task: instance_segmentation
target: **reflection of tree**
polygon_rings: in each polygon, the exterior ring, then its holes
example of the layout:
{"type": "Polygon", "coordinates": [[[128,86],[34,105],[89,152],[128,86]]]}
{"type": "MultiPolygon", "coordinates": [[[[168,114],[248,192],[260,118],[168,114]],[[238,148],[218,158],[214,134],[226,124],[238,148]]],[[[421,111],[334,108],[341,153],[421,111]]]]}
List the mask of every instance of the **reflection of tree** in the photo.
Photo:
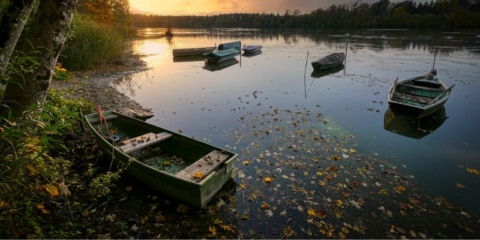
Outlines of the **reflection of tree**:
{"type": "Polygon", "coordinates": [[[135,90],[140,89],[141,89],[140,81],[138,81],[138,80],[143,78],[148,80],[150,79],[150,75],[148,71],[147,71],[139,73],[125,76],[114,81],[113,80],[113,85],[122,92],[129,92],[129,96],[131,97],[135,97],[137,95],[136,94],[135,90]]]}

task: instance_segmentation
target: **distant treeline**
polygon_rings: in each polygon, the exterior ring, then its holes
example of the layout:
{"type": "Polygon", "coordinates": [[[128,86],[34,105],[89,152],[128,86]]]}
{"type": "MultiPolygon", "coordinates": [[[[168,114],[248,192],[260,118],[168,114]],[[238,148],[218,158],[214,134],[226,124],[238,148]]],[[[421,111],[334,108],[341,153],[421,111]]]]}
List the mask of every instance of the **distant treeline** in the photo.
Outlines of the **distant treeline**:
{"type": "Polygon", "coordinates": [[[372,4],[364,3],[359,0],[356,3],[333,5],[326,9],[320,8],[309,13],[302,13],[297,10],[293,11],[287,10],[284,14],[250,13],[223,14],[208,16],[174,16],[133,14],[134,26],[139,27],[163,27],[186,28],[310,28],[333,27],[383,27],[387,28],[400,27],[435,27],[444,26],[467,27],[480,27],[480,0],[439,0],[422,3],[407,1],[396,3],[384,0],[372,4]]]}

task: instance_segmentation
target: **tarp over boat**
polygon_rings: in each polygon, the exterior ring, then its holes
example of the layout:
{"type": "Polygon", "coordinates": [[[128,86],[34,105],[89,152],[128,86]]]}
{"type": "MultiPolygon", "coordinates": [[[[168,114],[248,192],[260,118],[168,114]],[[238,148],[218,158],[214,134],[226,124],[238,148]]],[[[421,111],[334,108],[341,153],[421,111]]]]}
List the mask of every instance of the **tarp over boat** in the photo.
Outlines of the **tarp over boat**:
{"type": "Polygon", "coordinates": [[[211,53],[210,52],[207,56],[219,57],[221,58],[234,54],[238,53],[240,51],[236,48],[232,48],[232,49],[223,50],[211,53]]]}
{"type": "Polygon", "coordinates": [[[241,45],[241,42],[239,41],[235,42],[221,44],[218,46],[218,50],[224,50],[229,49],[236,48],[240,49],[241,45]]]}

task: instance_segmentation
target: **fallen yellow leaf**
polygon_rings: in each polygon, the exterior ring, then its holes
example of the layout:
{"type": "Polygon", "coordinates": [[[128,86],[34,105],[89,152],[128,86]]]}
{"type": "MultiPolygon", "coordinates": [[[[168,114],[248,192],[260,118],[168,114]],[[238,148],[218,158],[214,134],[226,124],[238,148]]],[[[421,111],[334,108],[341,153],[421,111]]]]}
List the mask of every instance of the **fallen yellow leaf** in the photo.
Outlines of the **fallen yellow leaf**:
{"type": "Polygon", "coordinates": [[[356,153],[356,150],[354,149],[350,149],[351,154],[352,153],[356,153]]]}
{"type": "Polygon", "coordinates": [[[197,178],[202,178],[203,177],[203,173],[202,172],[198,172],[192,177],[197,178]]]}
{"type": "Polygon", "coordinates": [[[51,198],[53,198],[53,196],[57,196],[59,193],[58,194],[58,189],[53,185],[52,184],[48,184],[46,187],[46,191],[50,194],[51,198]]]}
{"type": "Polygon", "coordinates": [[[465,188],[465,186],[461,184],[457,183],[456,182],[457,187],[461,188],[465,188]]]}

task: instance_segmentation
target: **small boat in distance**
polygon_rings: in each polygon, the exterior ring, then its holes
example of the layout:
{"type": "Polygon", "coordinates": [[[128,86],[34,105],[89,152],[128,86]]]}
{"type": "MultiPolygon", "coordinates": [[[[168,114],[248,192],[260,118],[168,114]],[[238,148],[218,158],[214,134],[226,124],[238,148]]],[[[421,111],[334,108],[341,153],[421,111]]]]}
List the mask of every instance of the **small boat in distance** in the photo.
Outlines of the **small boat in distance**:
{"type": "Polygon", "coordinates": [[[437,72],[435,69],[431,69],[429,74],[404,80],[397,83],[398,77],[394,84],[387,93],[387,100],[390,107],[406,114],[411,114],[417,118],[421,118],[429,115],[442,108],[449,97],[452,89],[455,85],[449,87],[443,82],[436,77],[437,72]]]}
{"type": "Polygon", "coordinates": [[[217,47],[202,47],[198,48],[189,48],[177,49],[173,49],[173,55],[174,57],[189,56],[203,55],[204,54],[213,52],[216,48],[217,47]]]}
{"type": "Polygon", "coordinates": [[[343,61],[345,60],[345,55],[342,51],[341,53],[333,53],[326,56],[311,63],[314,69],[317,70],[323,70],[337,67],[341,65],[343,65],[343,61]]]}
{"type": "Polygon", "coordinates": [[[232,49],[221,50],[219,51],[206,54],[204,54],[205,60],[205,62],[215,63],[219,63],[233,58],[238,55],[239,55],[239,49],[237,48],[230,48],[232,49]]]}
{"type": "Polygon", "coordinates": [[[198,56],[185,56],[173,57],[173,62],[193,62],[204,61],[204,56],[200,55],[196,55],[198,56]]]}
{"type": "Polygon", "coordinates": [[[101,119],[99,113],[85,115],[86,122],[94,134],[98,145],[107,158],[118,166],[130,165],[125,169],[128,174],[156,190],[160,191],[166,195],[179,200],[191,206],[201,208],[205,206],[231,177],[234,164],[237,154],[183,135],[113,111],[104,111],[101,119]]]}
{"type": "Polygon", "coordinates": [[[261,45],[249,45],[251,46],[246,46],[241,49],[243,50],[245,54],[252,54],[256,52],[261,51],[262,47],[261,45]]]}
{"type": "Polygon", "coordinates": [[[240,49],[241,47],[241,42],[239,41],[235,41],[237,42],[224,43],[219,45],[218,48],[219,51],[222,50],[230,49],[235,48],[240,49]]]}

